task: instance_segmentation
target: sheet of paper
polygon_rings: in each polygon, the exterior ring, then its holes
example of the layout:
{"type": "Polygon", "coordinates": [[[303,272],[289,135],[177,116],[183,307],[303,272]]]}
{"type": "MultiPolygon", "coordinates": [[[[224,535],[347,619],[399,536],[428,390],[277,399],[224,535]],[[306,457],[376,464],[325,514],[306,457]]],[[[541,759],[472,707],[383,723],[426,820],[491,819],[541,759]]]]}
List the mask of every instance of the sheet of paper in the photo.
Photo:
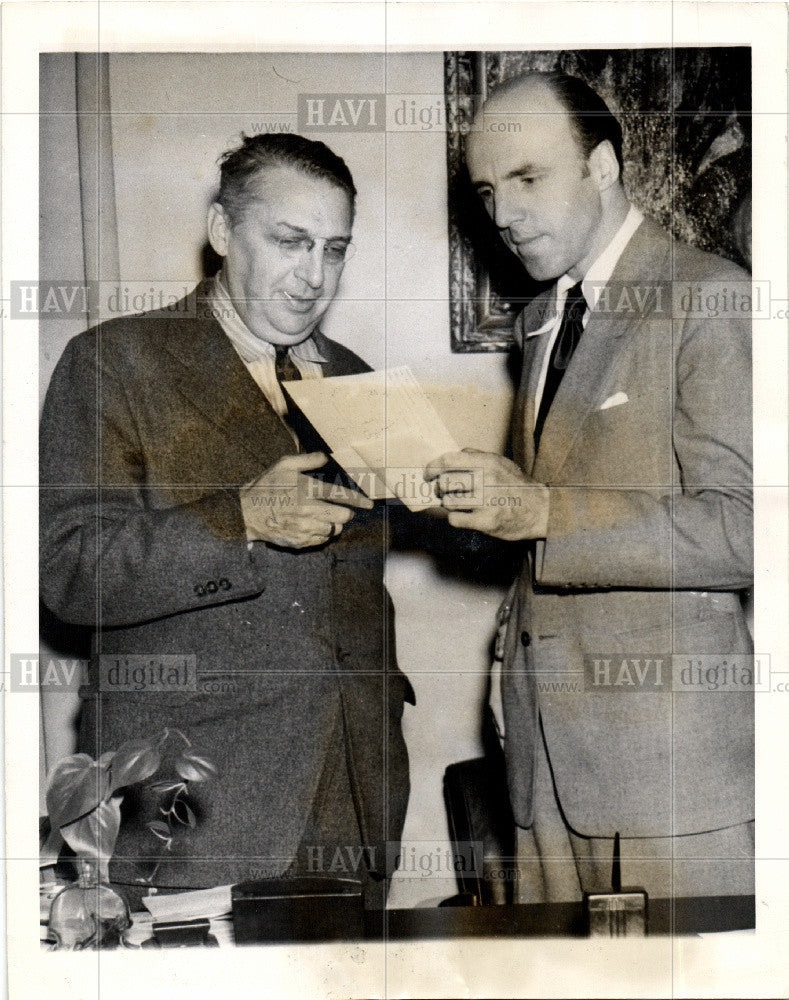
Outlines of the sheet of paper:
{"type": "Polygon", "coordinates": [[[179,919],[216,918],[231,913],[231,885],[207,889],[190,891],[174,894],[155,894],[144,897],[142,902],[155,921],[162,922],[179,919]]]}
{"type": "Polygon", "coordinates": [[[363,491],[374,498],[386,496],[400,498],[412,511],[439,505],[432,489],[423,479],[424,468],[432,460],[445,452],[460,450],[458,445],[424,391],[406,366],[392,370],[288,383],[287,389],[296,403],[331,448],[333,456],[363,491]]]}
{"type": "Polygon", "coordinates": [[[332,451],[333,458],[353,480],[361,491],[373,500],[386,499],[393,499],[394,495],[387,487],[384,479],[371,470],[368,464],[354,448],[348,446],[332,451]]]}

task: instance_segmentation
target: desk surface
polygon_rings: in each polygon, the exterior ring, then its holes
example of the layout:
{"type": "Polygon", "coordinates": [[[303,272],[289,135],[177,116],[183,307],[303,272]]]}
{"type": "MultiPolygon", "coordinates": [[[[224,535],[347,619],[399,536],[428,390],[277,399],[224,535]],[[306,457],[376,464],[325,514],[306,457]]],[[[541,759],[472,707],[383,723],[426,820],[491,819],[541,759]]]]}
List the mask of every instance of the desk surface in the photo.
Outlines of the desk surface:
{"type": "MultiPolygon", "coordinates": [[[[255,939],[256,944],[318,942],[353,940],[376,942],[485,937],[504,938],[561,937],[585,937],[586,931],[582,903],[554,903],[533,905],[463,906],[365,911],[363,934],[349,934],[347,921],[322,920],[322,933],[316,934],[307,929],[304,935],[278,926],[275,934],[263,935],[255,939]]],[[[755,928],[755,897],[725,896],[696,898],[650,899],[648,906],[648,933],[653,936],[666,935],[689,935],[755,928]]],[[[211,923],[212,931],[219,944],[233,946],[232,919],[225,918],[211,923]]],[[[146,915],[145,926],[139,925],[133,944],[139,945],[152,934],[150,916],[146,915]]]]}
{"type": "MultiPolygon", "coordinates": [[[[464,937],[574,937],[586,935],[582,903],[554,903],[554,904],[448,907],[403,910],[369,911],[365,916],[365,938],[372,941],[381,938],[395,940],[464,937]]],[[[714,897],[663,899],[650,899],[648,905],[648,932],[653,935],[685,935],[730,930],[752,929],[755,925],[755,898],[750,896],[714,897]]]]}

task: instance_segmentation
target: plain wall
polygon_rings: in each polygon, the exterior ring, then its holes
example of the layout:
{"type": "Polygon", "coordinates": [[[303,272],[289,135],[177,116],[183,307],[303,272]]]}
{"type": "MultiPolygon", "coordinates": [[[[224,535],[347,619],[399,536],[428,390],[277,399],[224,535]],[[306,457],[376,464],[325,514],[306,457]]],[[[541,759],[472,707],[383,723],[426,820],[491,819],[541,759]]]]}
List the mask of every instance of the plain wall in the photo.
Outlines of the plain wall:
{"type": "MultiPolygon", "coordinates": [[[[109,59],[113,159],[121,282],[177,282],[190,289],[202,276],[206,210],[215,190],[217,157],[240,141],[240,133],[285,128],[296,131],[297,95],[302,92],[440,95],[443,91],[443,54],[280,54],[113,54],[109,59]]],[[[326,333],[349,346],[375,367],[408,365],[431,390],[450,430],[474,408],[478,415],[473,441],[466,436],[459,445],[501,449],[512,396],[503,354],[454,354],[450,351],[445,136],[439,129],[405,133],[385,132],[316,134],[347,160],[359,192],[353,256],[346,267],[339,296],[322,325],[326,333]]],[[[416,689],[417,707],[406,706],[404,727],[411,757],[412,793],[404,837],[431,850],[449,848],[441,782],[446,764],[480,754],[480,711],[487,678],[489,642],[503,586],[447,574],[430,555],[418,552],[392,554],[388,567],[388,585],[395,604],[399,663],[416,689]]],[[[79,230],[78,202],[74,205],[75,147],[54,147],[68,130],[67,117],[42,131],[42,279],[66,265],[60,253],[65,236],[79,230]],[[69,205],[59,202],[59,191],[70,196],[69,205]]],[[[405,906],[434,901],[457,891],[453,878],[396,878],[390,905],[405,906]]],[[[71,331],[58,324],[41,324],[42,379],[47,378],[71,331]]],[[[63,735],[52,743],[62,753],[63,735]]]]}

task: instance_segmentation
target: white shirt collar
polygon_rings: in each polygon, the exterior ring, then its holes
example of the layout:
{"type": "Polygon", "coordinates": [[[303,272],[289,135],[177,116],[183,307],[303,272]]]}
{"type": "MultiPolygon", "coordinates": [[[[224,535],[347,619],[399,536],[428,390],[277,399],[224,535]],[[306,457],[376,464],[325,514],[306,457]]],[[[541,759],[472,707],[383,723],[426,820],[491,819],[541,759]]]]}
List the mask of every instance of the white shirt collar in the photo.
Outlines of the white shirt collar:
{"type": "Polygon", "coordinates": [[[619,259],[627,244],[643,220],[643,214],[631,204],[627,215],[621,226],[608,245],[590,267],[582,281],[582,289],[584,297],[590,309],[594,309],[599,298],[602,289],[609,281],[619,259]]]}
{"type": "MultiPolygon", "coordinates": [[[[581,283],[584,297],[590,309],[595,308],[602,289],[610,279],[623,251],[643,220],[643,215],[635,206],[631,205],[624,221],[608,245],[589,268],[581,283]]],[[[568,290],[577,282],[566,273],[558,278],[555,287],[556,294],[555,298],[557,310],[548,321],[536,329],[525,333],[523,337],[528,338],[551,331],[556,323],[558,312],[568,290]]]]}
{"type": "MultiPolygon", "coordinates": [[[[207,297],[215,317],[241,358],[247,365],[266,357],[275,358],[276,352],[275,345],[254,335],[243,321],[234,306],[219,271],[208,285],[207,297]]],[[[327,359],[320,352],[312,335],[303,341],[289,348],[289,354],[301,360],[320,363],[327,363],[327,359]]]]}

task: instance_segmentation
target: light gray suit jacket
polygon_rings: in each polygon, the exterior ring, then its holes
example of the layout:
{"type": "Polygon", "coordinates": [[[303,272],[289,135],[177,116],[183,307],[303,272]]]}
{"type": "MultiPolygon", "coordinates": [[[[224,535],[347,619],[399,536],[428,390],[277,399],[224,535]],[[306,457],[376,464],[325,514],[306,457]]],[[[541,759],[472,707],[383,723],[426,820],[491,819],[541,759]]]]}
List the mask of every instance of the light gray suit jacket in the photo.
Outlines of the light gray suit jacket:
{"type": "Polygon", "coordinates": [[[652,221],[645,220],[627,245],[598,307],[594,310],[550,410],[536,456],[532,436],[537,381],[548,337],[525,337],[555,311],[551,291],[532,302],[518,319],[523,343],[523,372],[512,421],[513,455],[525,471],[551,488],[548,536],[534,545],[512,595],[502,683],[509,785],[517,822],[531,824],[535,750],[541,718],[560,802],[569,825],[581,834],[643,836],[694,833],[753,818],[753,693],[672,683],[671,654],[684,654],[674,669],[690,678],[688,664],[723,667],[726,658],[753,650],[738,592],[752,583],[751,332],[748,314],[701,318],[678,309],[688,289],[745,291],[751,277],[728,261],[673,242],[652,221]]]}

